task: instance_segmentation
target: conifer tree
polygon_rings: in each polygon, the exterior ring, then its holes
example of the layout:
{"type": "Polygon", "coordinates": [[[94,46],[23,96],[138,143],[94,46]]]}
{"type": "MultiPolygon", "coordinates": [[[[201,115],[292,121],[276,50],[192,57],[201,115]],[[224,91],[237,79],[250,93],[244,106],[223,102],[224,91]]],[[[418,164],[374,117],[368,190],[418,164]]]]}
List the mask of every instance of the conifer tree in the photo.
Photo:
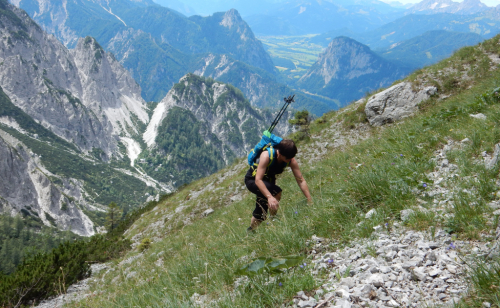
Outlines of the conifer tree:
{"type": "Polygon", "coordinates": [[[118,224],[120,220],[122,217],[123,212],[115,202],[111,202],[108,206],[108,209],[106,217],[106,226],[108,230],[109,231],[113,230],[118,224]]]}
{"type": "Polygon", "coordinates": [[[307,110],[303,110],[295,113],[294,118],[289,120],[289,124],[290,124],[296,127],[303,136],[301,136],[301,139],[306,136],[308,137],[309,135],[309,126],[311,122],[312,117],[311,116],[307,110]]]}

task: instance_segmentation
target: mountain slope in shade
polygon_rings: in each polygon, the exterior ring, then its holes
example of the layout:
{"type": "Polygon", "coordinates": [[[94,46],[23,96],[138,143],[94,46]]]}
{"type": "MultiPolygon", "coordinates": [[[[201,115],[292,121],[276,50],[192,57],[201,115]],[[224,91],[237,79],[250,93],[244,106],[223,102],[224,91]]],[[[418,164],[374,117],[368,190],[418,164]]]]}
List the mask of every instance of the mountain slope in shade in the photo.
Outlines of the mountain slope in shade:
{"type": "Polygon", "coordinates": [[[403,42],[397,43],[386,49],[375,51],[380,55],[386,59],[402,63],[413,68],[420,68],[437,62],[451,55],[456,50],[462,47],[475,45],[484,40],[480,35],[472,33],[467,33],[451,32],[442,30],[428,31],[422,35],[403,42]]]}
{"type": "Polygon", "coordinates": [[[397,65],[384,59],[376,54],[368,47],[356,41],[346,37],[338,37],[333,40],[325,51],[319,56],[318,60],[302,78],[297,82],[301,89],[314,93],[338,100],[344,105],[363,96],[366,92],[389,85],[394,81],[406,75],[410,70],[408,68],[397,65]]]}

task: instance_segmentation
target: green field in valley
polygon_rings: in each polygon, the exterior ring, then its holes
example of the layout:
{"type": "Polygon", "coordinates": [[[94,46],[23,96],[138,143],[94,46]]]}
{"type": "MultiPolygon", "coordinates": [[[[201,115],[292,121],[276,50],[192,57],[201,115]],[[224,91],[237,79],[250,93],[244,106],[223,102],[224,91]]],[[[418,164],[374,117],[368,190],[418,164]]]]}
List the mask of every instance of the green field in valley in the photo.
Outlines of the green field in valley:
{"type": "Polygon", "coordinates": [[[316,61],[319,55],[324,49],[321,45],[310,43],[309,40],[316,35],[312,34],[311,35],[297,36],[262,36],[257,38],[262,41],[262,42],[275,63],[275,65],[285,78],[292,82],[300,78],[316,61]]]}

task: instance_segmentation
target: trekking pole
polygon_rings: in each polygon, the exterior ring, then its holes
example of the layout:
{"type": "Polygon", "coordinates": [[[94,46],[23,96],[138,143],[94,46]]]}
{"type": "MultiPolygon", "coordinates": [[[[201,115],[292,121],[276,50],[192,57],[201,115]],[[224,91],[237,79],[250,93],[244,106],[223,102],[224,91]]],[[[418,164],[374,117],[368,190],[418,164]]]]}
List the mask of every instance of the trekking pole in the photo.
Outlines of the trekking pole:
{"type": "Polygon", "coordinates": [[[285,112],[288,106],[293,102],[294,102],[294,97],[295,95],[291,96],[289,96],[284,98],[285,103],[276,117],[272,123],[268,130],[271,134],[272,132],[278,123],[282,116],[285,112]]]}

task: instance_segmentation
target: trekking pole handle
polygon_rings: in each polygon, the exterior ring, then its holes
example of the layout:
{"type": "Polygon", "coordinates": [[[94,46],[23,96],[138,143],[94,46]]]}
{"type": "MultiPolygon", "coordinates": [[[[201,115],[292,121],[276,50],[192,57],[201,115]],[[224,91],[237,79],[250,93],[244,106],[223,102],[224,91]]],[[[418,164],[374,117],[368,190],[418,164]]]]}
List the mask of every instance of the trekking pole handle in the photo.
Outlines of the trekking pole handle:
{"type": "Polygon", "coordinates": [[[295,94],[284,98],[285,103],[278,114],[268,130],[270,133],[275,128],[282,116],[285,112],[289,104],[290,104],[295,101],[294,100],[295,94]]]}

